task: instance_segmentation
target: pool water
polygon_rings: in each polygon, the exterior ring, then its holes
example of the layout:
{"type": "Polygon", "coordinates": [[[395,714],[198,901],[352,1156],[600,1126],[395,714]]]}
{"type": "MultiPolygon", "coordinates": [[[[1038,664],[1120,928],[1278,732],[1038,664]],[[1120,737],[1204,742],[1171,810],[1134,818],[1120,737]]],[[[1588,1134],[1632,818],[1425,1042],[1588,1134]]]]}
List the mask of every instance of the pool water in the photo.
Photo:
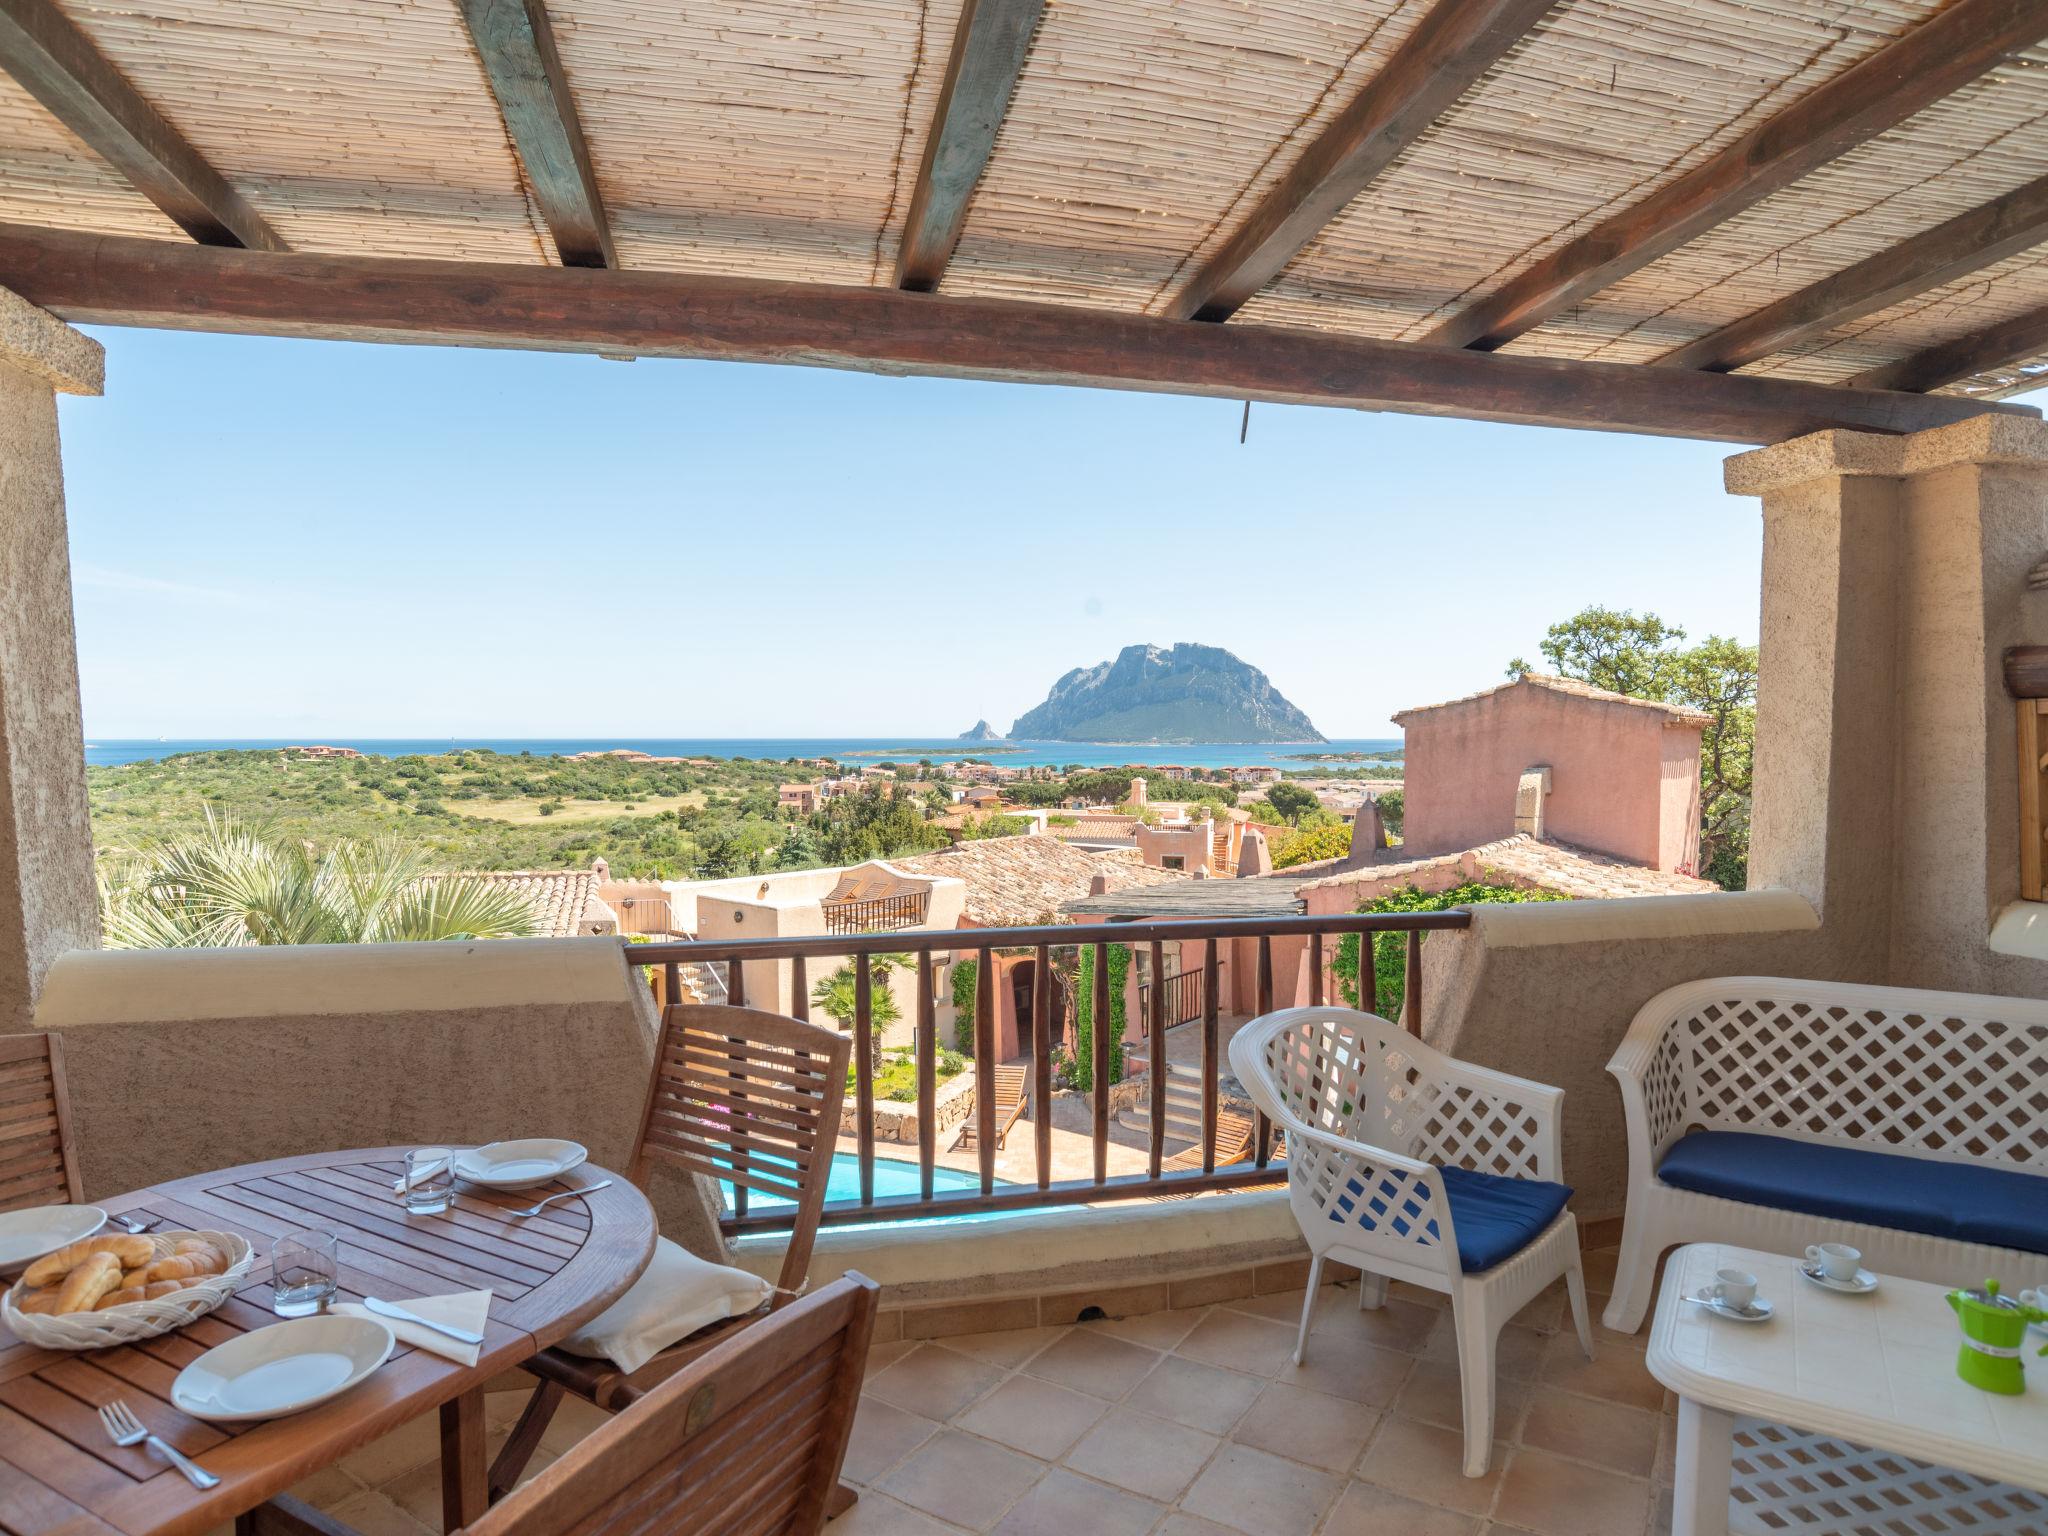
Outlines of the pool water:
{"type": "MultiPolygon", "coordinates": [[[[875,1157],[873,1188],[875,1199],[918,1194],[922,1188],[918,1163],[875,1157]]],[[[859,1157],[853,1153],[836,1153],[833,1158],[827,1184],[826,1202],[854,1202],[860,1198],[859,1157]]],[[[887,1223],[898,1226],[986,1221],[1046,1212],[1060,1207],[1036,1207],[1027,1209],[990,1212],[970,1212],[887,1223]]],[[[933,1168],[933,1196],[942,1198],[950,1192],[979,1191],[979,1174],[940,1165],[933,1168]]],[[[749,1190],[749,1211],[792,1203],[786,1199],[749,1190]]],[[[720,1183],[728,1209],[733,1203],[733,1189],[729,1183],[720,1183]]],[[[1023,1187],[1016,1181],[996,1179],[995,1189],[1023,1187]]]]}

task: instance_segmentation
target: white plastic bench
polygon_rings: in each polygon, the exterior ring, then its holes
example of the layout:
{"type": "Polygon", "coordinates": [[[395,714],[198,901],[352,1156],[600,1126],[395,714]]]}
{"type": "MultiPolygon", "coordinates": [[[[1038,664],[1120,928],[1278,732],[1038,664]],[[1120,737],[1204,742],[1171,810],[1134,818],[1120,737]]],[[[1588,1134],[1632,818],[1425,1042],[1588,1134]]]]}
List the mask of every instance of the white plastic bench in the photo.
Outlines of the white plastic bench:
{"type": "Polygon", "coordinates": [[[1821,1240],[1854,1244],[1873,1272],[1949,1284],[1999,1277],[2009,1291],[2048,1283],[2048,1252],[1910,1229],[1887,1220],[1851,1219],[1675,1187],[1659,1175],[1667,1153],[1691,1131],[1735,1132],[1922,1161],[1899,1167],[1897,1185],[1843,1184],[1863,1203],[1932,1198],[1915,1187],[1945,1177],[1923,1165],[1964,1165],[2029,1177],[2000,1181],[2014,1192],[2014,1216],[2048,1231],[2048,1003],[2025,999],[1769,977],[1729,977],[1687,983],[1657,995],[1641,1009],[1607,1068],[1619,1082],[1626,1112],[1630,1173],[1622,1247],[1605,1326],[1634,1333],[1650,1305],[1658,1258],[1677,1243],[1722,1242],[1793,1256],[1821,1240]]]}

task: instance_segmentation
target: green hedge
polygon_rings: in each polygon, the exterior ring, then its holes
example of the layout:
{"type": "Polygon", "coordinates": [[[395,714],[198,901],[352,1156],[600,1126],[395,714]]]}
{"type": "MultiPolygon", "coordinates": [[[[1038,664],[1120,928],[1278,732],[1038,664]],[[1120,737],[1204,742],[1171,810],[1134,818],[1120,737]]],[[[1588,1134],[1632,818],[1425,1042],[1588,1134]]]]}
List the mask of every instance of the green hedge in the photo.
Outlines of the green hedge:
{"type": "MultiPolygon", "coordinates": [[[[1082,945],[1079,952],[1079,968],[1076,986],[1076,1023],[1073,1046],[1075,1087],[1084,1092],[1093,1088],[1094,994],[1094,968],[1101,945],[1082,945]]],[[[1127,1024],[1126,982],[1132,954],[1128,946],[1110,945],[1106,946],[1109,1013],[1108,1057],[1111,1083],[1122,1080],[1124,1066],[1121,1046],[1127,1024]]]]}
{"type": "Polygon", "coordinates": [[[979,963],[971,959],[955,961],[951,976],[951,996],[956,1012],[955,1029],[955,1044],[961,1054],[972,1057],[975,1043],[974,1014],[979,963]]]}

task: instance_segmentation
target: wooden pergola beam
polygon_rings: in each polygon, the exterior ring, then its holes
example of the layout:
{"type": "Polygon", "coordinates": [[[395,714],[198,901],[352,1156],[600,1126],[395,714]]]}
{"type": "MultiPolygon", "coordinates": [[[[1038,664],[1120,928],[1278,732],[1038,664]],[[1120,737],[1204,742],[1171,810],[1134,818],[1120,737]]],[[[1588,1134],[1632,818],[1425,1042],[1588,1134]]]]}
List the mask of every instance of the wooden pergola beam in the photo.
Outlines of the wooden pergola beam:
{"type": "Polygon", "coordinates": [[[895,271],[896,287],[925,293],[936,289],[960,236],[969,199],[982,176],[1044,8],[1044,0],[965,0],[908,210],[895,271]]]}
{"type": "Polygon", "coordinates": [[[0,275],[20,296],[71,321],[224,332],[540,349],[840,367],[879,372],[1120,389],[1392,411],[1764,444],[1829,428],[1908,433],[1992,411],[2036,411],[1937,396],[1883,393],[1767,378],[1627,365],[1502,356],[1253,325],[1208,326],[1052,304],[907,293],[896,289],[405,259],[264,254],[0,224],[0,275]]]}
{"type": "Polygon", "coordinates": [[[63,124],[197,242],[211,246],[238,246],[282,252],[286,244],[256,211],[136,89],[74,22],[47,0],[0,0],[0,65],[63,124]]]}
{"type": "Polygon", "coordinates": [[[1220,321],[1228,318],[1277,275],[1340,212],[1537,25],[1559,0],[1439,0],[1375,75],[1318,136],[1239,227],[1174,296],[1164,312],[1169,318],[1220,321]]]}
{"type": "Polygon", "coordinates": [[[2048,34],[2048,0],[1959,0],[1899,39],[1818,87],[1691,170],[1550,254],[1423,337],[1431,345],[1494,350],[1942,99],[2048,34]]]}
{"type": "Polygon", "coordinates": [[[1658,358],[1661,365],[1728,372],[1824,335],[1842,325],[1958,279],[2048,241],[2048,177],[2043,177],[1807,286],[1658,358]]]}
{"type": "Polygon", "coordinates": [[[2040,307],[1937,344],[1886,365],[1871,369],[1848,380],[1848,387],[1913,392],[1931,391],[1983,372],[2048,354],[2048,307],[2040,307]]]}
{"type": "Polygon", "coordinates": [[[564,266],[617,268],[618,261],[590,154],[542,0],[459,0],[460,8],[541,213],[564,266]]]}

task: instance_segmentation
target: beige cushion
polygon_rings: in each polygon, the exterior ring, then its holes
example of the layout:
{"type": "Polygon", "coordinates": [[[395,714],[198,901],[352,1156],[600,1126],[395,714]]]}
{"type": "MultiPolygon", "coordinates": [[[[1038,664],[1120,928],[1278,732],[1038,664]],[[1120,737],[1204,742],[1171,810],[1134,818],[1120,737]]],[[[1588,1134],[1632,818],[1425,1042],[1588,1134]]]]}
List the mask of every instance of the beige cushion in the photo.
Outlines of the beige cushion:
{"type": "Polygon", "coordinates": [[[658,1238],[655,1252],[646,1269],[623,1297],[557,1345],[563,1350],[583,1357],[606,1358],[626,1374],[636,1371],[666,1347],[715,1322],[752,1311],[767,1301],[773,1288],[766,1280],[740,1269],[704,1261],[665,1238],[658,1238]]]}

